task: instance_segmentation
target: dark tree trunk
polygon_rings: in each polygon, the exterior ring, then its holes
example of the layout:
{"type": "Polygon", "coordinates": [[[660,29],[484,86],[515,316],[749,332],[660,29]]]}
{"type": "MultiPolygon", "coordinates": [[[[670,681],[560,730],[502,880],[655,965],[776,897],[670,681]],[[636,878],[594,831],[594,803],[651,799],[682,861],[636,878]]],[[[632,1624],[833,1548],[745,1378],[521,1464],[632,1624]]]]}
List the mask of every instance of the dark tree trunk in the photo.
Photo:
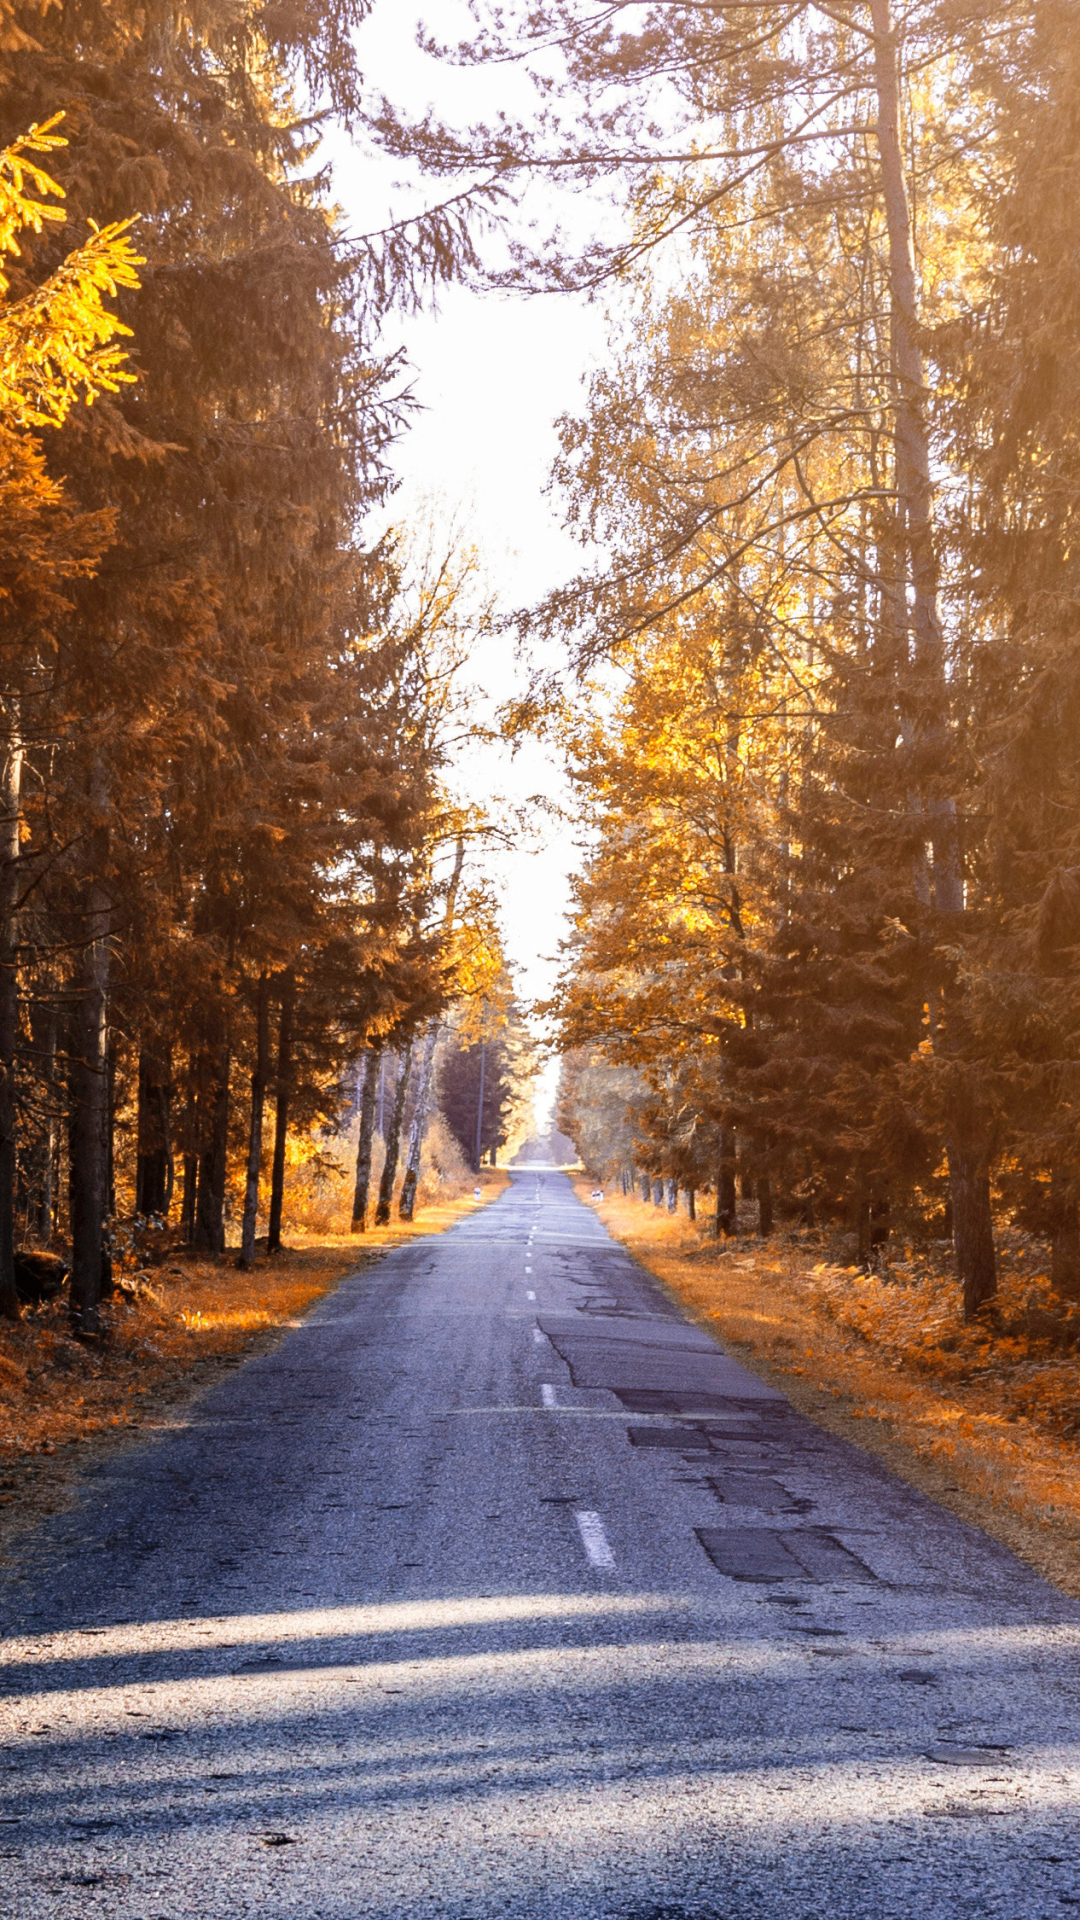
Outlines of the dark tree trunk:
{"type": "Polygon", "coordinates": [[[694,1188],[691,1187],[686,1190],[687,1194],[687,1204],[688,1216],[692,1221],[696,1220],[696,1197],[694,1188]]]}
{"type": "Polygon", "coordinates": [[[226,1194],[231,1055],[227,1037],[211,1057],[211,1070],[204,1100],[204,1134],[200,1155],[194,1246],[198,1251],[222,1255],[225,1249],[224,1206],[226,1194]]]}
{"type": "Polygon", "coordinates": [[[282,977],[282,982],[275,1095],[275,1131],[273,1155],[271,1195],[268,1228],[268,1253],[280,1252],[283,1205],[285,1160],[293,1070],[292,1046],[296,990],[295,968],[288,968],[282,977]]]}
{"type": "Polygon", "coordinates": [[[351,1225],[350,1232],[361,1233],[367,1231],[370,1188],[372,1153],[377,1103],[382,1081],[383,1049],[379,1047],[367,1055],[361,1101],[351,1225]]]}
{"type": "Polygon", "coordinates": [[[37,1198],[36,1233],[45,1246],[51,1241],[54,1229],[57,1199],[57,1183],[56,1172],[58,1139],[56,1066],[58,1021],[55,1006],[45,1008],[41,1024],[41,1070],[45,1096],[45,1123],[42,1147],[41,1174],[37,1198]]]}
{"type": "Polygon", "coordinates": [[[871,1256],[871,1222],[869,1197],[863,1190],[855,1196],[854,1207],[856,1234],[856,1248],[857,1264],[865,1271],[869,1271],[872,1263],[871,1256]]]}
{"type": "Polygon", "coordinates": [[[486,1067],[486,1041],[482,1040],[480,1047],[479,1074],[479,1085],[475,1134],[475,1169],[478,1174],[482,1165],[483,1149],[484,1102],[486,1067]]]}
{"type": "Polygon", "coordinates": [[[990,1157],[988,1147],[973,1117],[965,1114],[947,1139],[947,1149],[953,1221],[953,1239],[958,1276],[962,1285],[964,1318],[972,1319],[996,1294],[997,1282],[993,1224],[990,1200],[990,1157]]]}
{"type": "Polygon", "coordinates": [[[1051,1255],[1050,1276],[1052,1288],[1059,1297],[1070,1300],[1080,1300],[1080,1209],[1076,1184],[1063,1167],[1055,1166],[1051,1173],[1051,1255]]]}
{"type": "Polygon", "coordinates": [[[857,1262],[864,1270],[870,1271],[882,1249],[887,1246],[890,1232],[890,1207],[888,1199],[880,1196],[873,1197],[864,1189],[857,1194],[854,1205],[857,1245],[857,1262]]]}
{"type": "Polygon", "coordinates": [[[650,1177],[646,1174],[641,1174],[639,1177],[642,1203],[650,1203],[652,1195],[652,1189],[650,1177]]]}
{"type": "Polygon", "coordinates": [[[241,1236],[240,1268],[247,1269],[254,1265],[256,1246],[259,1180],[262,1157],[262,1141],[265,1098],[270,1070],[270,974],[264,970],[259,978],[256,1012],[256,1058],[251,1080],[251,1101],[248,1154],[241,1236]]]}
{"type": "Polygon", "coordinates": [[[877,1258],[888,1248],[891,1231],[891,1202],[887,1194],[871,1200],[870,1215],[870,1240],[872,1257],[877,1258]]]}
{"type": "Polygon", "coordinates": [[[737,1232],[736,1162],[736,1142],[734,1132],[723,1130],[720,1137],[720,1157],[717,1172],[717,1203],[715,1221],[715,1237],[732,1236],[737,1232]]]}
{"type": "Polygon", "coordinates": [[[759,1234],[765,1238],[772,1233],[774,1221],[772,1193],[770,1176],[766,1173],[759,1173],[755,1179],[756,1194],[759,1212],[759,1234]]]}
{"type": "Polygon", "coordinates": [[[652,1183],[652,1200],[654,1205],[658,1207],[662,1207],[664,1200],[664,1184],[662,1180],[658,1179],[654,1179],[652,1183]]]}
{"type": "Polygon", "coordinates": [[[107,1037],[105,1126],[106,1202],[105,1226],[102,1271],[102,1297],[112,1296],[114,1282],[113,1249],[116,1212],[115,1159],[115,1137],[117,1066],[117,1049],[115,1036],[110,1033],[107,1037]]]}
{"type": "Polygon", "coordinates": [[[140,1051],[138,1069],[137,1161],[136,1170],[136,1212],[146,1218],[166,1216],[170,1195],[171,1141],[171,1060],[167,1049],[144,1047],[140,1051]]]}
{"type": "MultiPolygon", "coordinates": [[[[895,414],[895,479],[898,510],[907,533],[911,592],[910,617],[916,666],[921,677],[921,695],[911,731],[921,750],[922,776],[939,774],[947,767],[949,690],[938,600],[938,565],[935,547],[934,494],[930,436],[926,415],[926,386],[912,220],[905,169],[899,29],[894,21],[891,0],[869,0],[877,99],[875,126],[887,234],[890,301],[890,355],[895,414]]],[[[965,907],[955,800],[938,794],[926,803],[925,817],[933,854],[934,902],[939,912],[960,915],[965,907]]]]}
{"type": "Polygon", "coordinates": [[[182,1189],[180,1205],[180,1232],[184,1245],[191,1246],[194,1238],[197,1202],[198,1103],[197,1098],[198,1065],[196,1053],[192,1049],[187,1056],[186,1087],[180,1127],[182,1154],[182,1189]]]}
{"type": "Polygon", "coordinates": [[[666,1206],[669,1213],[674,1214],[677,1209],[679,1188],[677,1180],[669,1178],[666,1182],[666,1206]]]}
{"type": "Polygon", "coordinates": [[[76,976],[77,1002],[73,1024],[70,1204],[72,1251],[70,1302],[74,1331],[83,1338],[95,1339],[100,1331],[100,1303],[109,1279],[105,1219],[108,1201],[108,1062],[107,1025],[110,972],[109,922],[110,902],[100,875],[106,851],[97,843],[97,873],[87,888],[84,941],[76,976]]]}
{"type": "Polygon", "coordinates": [[[0,990],[0,1316],[15,1320],[22,1315],[14,1273],[16,1160],[17,1156],[15,1080],[16,1051],[18,1032],[18,985],[15,911],[17,898],[23,749],[16,728],[10,726],[4,745],[4,758],[0,782],[0,990]]]}
{"type": "Polygon", "coordinates": [[[620,1173],[622,1196],[627,1197],[631,1188],[631,1177],[624,1167],[620,1173]]]}
{"type": "Polygon", "coordinates": [[[375,1216],[375,1225],[380,1226],[389,1224],[399,1152],[400,1137],[403,1123],[412,1059],[412,1042],[410,1041],[404,1051],[385,1143],[385,1155],[375,1216]]]}
{"type": "Polygon", "coordinates": [[[194,1152],[186,1152],[183,1157],[183,1187],[180,1217],[181,1233],[184,1243],[189,1246],[193,1244],[195,1231],[197,1196],[198,1158],[194,1152]]]}

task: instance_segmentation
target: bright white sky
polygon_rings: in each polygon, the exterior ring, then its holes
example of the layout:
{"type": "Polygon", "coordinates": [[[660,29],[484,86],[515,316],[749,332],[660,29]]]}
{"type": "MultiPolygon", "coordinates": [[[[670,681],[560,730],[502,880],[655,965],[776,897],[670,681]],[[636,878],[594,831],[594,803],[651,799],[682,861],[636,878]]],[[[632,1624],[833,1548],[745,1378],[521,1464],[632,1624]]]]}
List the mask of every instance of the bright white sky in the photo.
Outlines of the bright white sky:
{"type": "MultiPolygon", "coordinates": [[[[404,344],[414,371],[415,394],[425,409],[395,451],[401,482],[390,516],[401,524],[433,497],[446,505],[447,519],[462,511],[502,607],[512,608],[535,600],[581,565],[581,550],[561,529],[557,502],[545,495],[559,414],[581,410],[584,375],[603,355],[606,328],[601,310],[568,295],[524,299],[452,289],[441,298],[438,312],[406,323],[387,337],[404,344]]],[[[460,72],[423,56],[414,44],[417,22],[425,18],[450,39],[469,32],[468,12],[457,0],[378,0],[358,42],[369,85],[419,115],[431,104],[452,121],[466,123],[511,103],[516,84],[524,108],[530,96],[524,84],[504,69],[460,72]]],[[[570,832],[547,824],[539,847],[494,859],[512,964],[523,996],[535,1001],[553,986],[575,851],[570,832]]],[[[334,141],[335,194],[353,231],[369,230],[416,204],[416,186],[398,182],[396,168],[334,141]]],[[[539,790],[559,799],[565,791],[557,766],[534,745],[515,758],[495,747],[476,749],[459,768],[462,788],[480,801],[501,793],[518,802],[539,790]]],[[[474,677],[496,704],[523,682],[508,640],[488,643],[473,664],[474,677]]],[[[545,1077],[542,1101],[551,1097],[554,1062],[545,1077]]],[[[422,192],[438,197],[438,183],[422,192]]]]}

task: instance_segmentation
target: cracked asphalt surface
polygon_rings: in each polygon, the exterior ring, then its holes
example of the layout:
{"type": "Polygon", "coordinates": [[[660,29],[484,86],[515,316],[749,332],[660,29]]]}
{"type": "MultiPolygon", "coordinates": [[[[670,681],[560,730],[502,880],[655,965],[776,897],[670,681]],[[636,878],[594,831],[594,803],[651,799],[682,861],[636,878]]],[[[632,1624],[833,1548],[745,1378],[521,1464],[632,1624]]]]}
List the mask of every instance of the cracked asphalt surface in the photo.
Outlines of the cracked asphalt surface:
{"type": "Polygon", "coordinates": [[[343,1283],[274,1353],[252,1360],[177,1421],[90,1476],[78,1506],[37,1533],[0,1589],[0,1912],[16,1920],[638,1920],[950,1920],[969,1915],[1052,1920],[1080,1904],[1080,1609],[993,1542],[890,1476],[878,1462],[812,1425],[684,1320],[556,1174],[520,1171],[503,1197],[441,1237],[412,1241],[343,1283]]]}

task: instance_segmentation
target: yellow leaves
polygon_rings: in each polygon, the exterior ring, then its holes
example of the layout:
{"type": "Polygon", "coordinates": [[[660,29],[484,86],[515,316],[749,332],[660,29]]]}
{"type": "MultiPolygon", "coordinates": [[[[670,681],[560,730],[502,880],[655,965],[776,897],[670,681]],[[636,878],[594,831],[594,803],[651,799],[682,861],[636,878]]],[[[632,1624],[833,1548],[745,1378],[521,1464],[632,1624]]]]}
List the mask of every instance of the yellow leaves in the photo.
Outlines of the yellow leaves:
{"type": "Polygon", "coordinates": [[[490,1037],[506,1023],[512,999],[512,984],[508,975],[496,900],[483,885],[471,888],[460,903],[447,942],[445,964],[449,995],[461,1003],[456,1023],[465,1045],[490,1037]]]}
{"type": "Polygon", "coordinates": [[[195,1333],[214,1330],[228,1329],[240,1332],[255,1332],[277,1323],[279,1316],[270,1305],[252,1307],[246,1306],[223,1310],[181,1310],[180,1322],[187,1331],[195,1333]]]}
{"type": "MultiPolygon", "coordinates": [[[[51,276],[25,296],[0,308],[0,423],[21,429],[61,425],[77,402],[89,405],[101,393],[114,393],[136,377],[127,367],[127,353],[115,343],[132,332],[105,303],[122,290],[139,287],[137,268],[144,263],[129,239],[132,220],[99,228],[92,223],[90,238],[68,255],[51,276]]],[[[40,196],[63,197],[62,189],[30,155],[49,153],[66,142],[55,131],[62,115],[36,126],[0,154],[0,254],[17,255],[20,231],[42,232],[47,222],[63,222],[64,212],[40,196]]],[[[0,298],[7,293],[11,281],[0,271],[0,298]]]]}
{"type": "MultiPolygon", "coordinates": [[[[63,197],[62,190],[46,171],[27,157],[32,153],[48,153],[66,144],[64,138],[53,131],[64,116],[58,113],[48,121],[35,126],[0,153],[0,254],[17,255],[19,251],[17,236],[25,228],[40,234],[47,222],[64,222],[63,209],[45,204],[30,194],[63,197]]],[[[0,295],[6,293],[9,281],[0,269],[0,295]]]]}

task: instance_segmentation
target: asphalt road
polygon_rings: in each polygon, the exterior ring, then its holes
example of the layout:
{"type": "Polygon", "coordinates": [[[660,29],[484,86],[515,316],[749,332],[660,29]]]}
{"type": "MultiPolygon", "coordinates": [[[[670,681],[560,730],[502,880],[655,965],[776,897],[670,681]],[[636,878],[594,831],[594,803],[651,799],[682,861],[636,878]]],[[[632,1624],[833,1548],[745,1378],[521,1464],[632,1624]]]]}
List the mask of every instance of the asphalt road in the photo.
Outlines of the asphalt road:
{"type": "Polygon", "coordinates": [[[181,1421],[100,1469],[75,1512],[48,1523],[2,1590],[0,1913],[8,1920],[602,1920],[950,1920],[970,1915],[1053,1920],[1080,1904],[1080,1611],[997,1545],[889,1476],[877,1462],[813,1426],[684,1322],[557,1175],[527,1172],[496,1202],[443,1236],[411,1242],[346,1282],[271,1354],[246,1364],[181,1421]]]}

